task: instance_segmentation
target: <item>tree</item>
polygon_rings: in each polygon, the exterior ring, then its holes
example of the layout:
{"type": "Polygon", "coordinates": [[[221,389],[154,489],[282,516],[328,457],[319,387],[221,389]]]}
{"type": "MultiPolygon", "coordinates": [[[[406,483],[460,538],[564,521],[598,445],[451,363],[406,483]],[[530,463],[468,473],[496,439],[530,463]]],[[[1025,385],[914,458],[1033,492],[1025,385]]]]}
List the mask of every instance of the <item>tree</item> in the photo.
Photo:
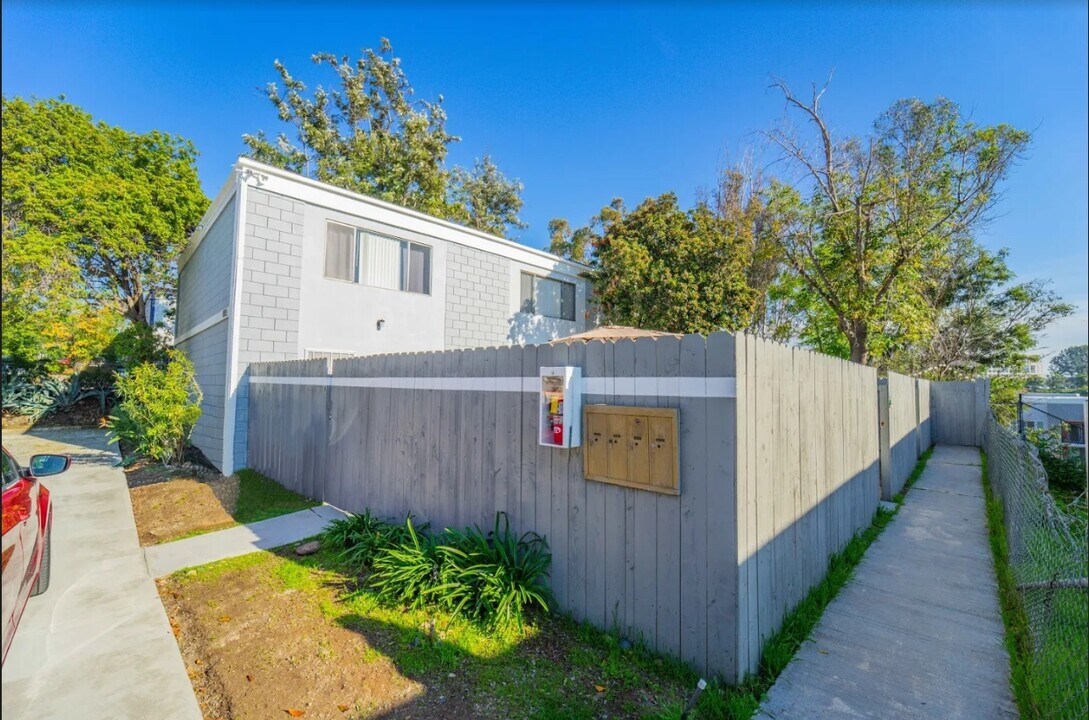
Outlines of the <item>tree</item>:
{"type": "Polygon", "coordinates": [[[1085,388],[1089,381],[1089,345],[1080,345],[1065,348],[1056,354],[1050,362],[1050,372],[1062,378],[1064,389],[1078,390],[1085,388]]]}
{"type": "Polygon", "coordinates": [[[898,371],[939,380],[970,379],[994,369],[1020,376],[1027,362],[1037,359],[1032,353],[1038,333],[1054,320],[1071,314],[1073,307],[1059,301],[1046,282],[1039,280],[1013,284],[1014,274],[1006,264],[1007,250],[992,253],[971,242],[964,242],[947,268],[930,268],[923,272],[923,295],[934,319],[932,331],[923,339],[915,338],[892,349],[885,364],[898,371]]]}
{"type": "MultiPolygon", "coordinates": [[[[687,211],[680,209],[676,195],[669,193],[645,201],[629,214],[618,199],[603,210],[587,229],[569,234],[572,240],[590,239],[593,250],[591,280],[595,294],[607,322],[670,332],[701,333],[744,327],[750,322],[757,296],[748,285],[746,275],[751,248],[726,219],[717,215],[705,202],[687,211]]],[[[556,220],[552,226],[562,229],[556,220]]]]}
{"type": "Polygon", "coordinates": [[[762,174],[756,169],[750,157],[742,162],[720,173],[715,187],[706,202],[724,225],[726,234],[732,238],[734,243],[744,246],[744,253],[733,258],[748,257],[748,263],[744,270],[746,283],[753,293],[752,315],[743,328],[757,335],[777,340],[789,339],[793,329],[786,299],[795,278],[790,274],[783,274],[784,255],[778,237],[781,230],[781,219],[775,208],[769,206],[768,187],[762,174]]]}
{"type": "Polygon", "coordinates": [[[787,223],[780,237],[786,259],[805,285],[833,314],[838,331],[844,335],[853,361],[868,364],[883,325],[894,322],[906,336],[925,336],[930,321],[918,291],[922,270],[943,259],[953,241],[970,237],[994,206],[997,186],[1028,144],[1029,134],[1006,125],[979,126],[963,118],[957,104],[942,98],[930,103],[912,99],[898,101],[879,117],[869,138],[834,139],[820,103],[827,88],[814,89],[810,102],[800,101],[783,82],[777,83],[790,108],[801,113],[817,137],[813,148],[789,127],[767,133],[803,180],[801,189],[777,184],[773,196],[787,223]]]}
{"type": "Polygon", "coordinates": [[[521,196],[522,184],[516,180],[507,180],[488,155],[477,162],[471,172],[459,167],[454,169],[452,175],[451,199],[455,218],[474,228],[500,236],[512,228],[523,229],[527,225],[517,216],[523,205],[521,196]]]}
{"type": "Polygon", "coordinates": [[[312,56],[314,64],[332,68],[340,87],[331,91],[319,86],[312,92],[278,60],[273,63],[281,81],[267,84],[266,95],[276,109],[279,120],[294,128],[294,140],[281,133],[272,141],[264,131],[242,136],[254,159],[340,187],[493,232],[524,226],[516,216],[521,207],[521,185],[504,177],[487,156],[471,171],[445,169],[449,146],[461,139],[447,132],[441,95],[436,102],[411,99],[414,91],[388,39],[382,38],[378,50],[366,49],[356,61],[323,52],[312,56]]]}
{"type": "MultiPolygon", "coordinates": [[[[549,220],[548,226],[550,241],[548,251],[561,257],[581,263],[590,263],[595,234],[591,226],[586,226],[573,230],[567,220],[560,218],[549,220]]],[[[613,203],[619,203],[618,199],[613,203]]]]}
{"type": "Polygon", "coordinates": [[[175,294],[175,261],[208,204],[199,184],[195,166],[196,151],[190,142],[162,132],[135,133],[92,120],[89,114],[61,99],[33,100],[3,99],[2,179],[4,260],[3,265],[4,352],[26,357],[36,345],[49,344],[51,325],[61,324],[62,332],[53,332],[56,345],[64,346],[75,328],[92,326],[107,339],[117,315],[137,323],[151,324],[150,303],[152,296],[169,301],[175,294]],[[9,344],[9,329],[15,333],[9,344]]]}

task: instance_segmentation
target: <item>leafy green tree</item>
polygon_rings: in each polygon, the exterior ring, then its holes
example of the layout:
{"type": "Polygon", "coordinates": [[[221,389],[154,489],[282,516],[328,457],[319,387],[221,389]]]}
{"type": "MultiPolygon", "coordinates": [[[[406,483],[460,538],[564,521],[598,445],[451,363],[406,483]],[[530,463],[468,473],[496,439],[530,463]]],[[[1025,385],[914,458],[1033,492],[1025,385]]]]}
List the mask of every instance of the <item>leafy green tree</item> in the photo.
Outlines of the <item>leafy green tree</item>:
{"type": "Polygon", "coordinates": [[[518,216],[523,204],[521,196],[522,184],[516,180],[510,180],[505,177],[488,155],[477,162],[471,171],[458,167],[453,170],[451,178],[451,204],[454,218],[474,228],[497,235],[502,235],[510,229],[522,229],[527,226],[518,216]]]}
{"type": "Polygon", "coordinates": [[[745,251],[739,255],[734,249],[734,262],[743,257],[749,259],[745,268],[745,281],[754,294],[751,317],[743,328],[756,335],[777,340],[787,340],[793,331],[786,300],[796,280],[796,273],[784,273],[784,255],[779,239],[782,218],[769,203],[768,187],[762,174],[756,169],[749,158],[737,165],[720,173],[715,188],[706,201],[724,225],[726,235],[737,245],[743,246],[745,251]]]}
{"type": "Polygon", "coordinates": [[[751,320],[757,296],[749,286],[746,275],[752,248],[735,230],[729,219],[718,216],[710,206],[701,202],[688,212],[680,209],[676,195],[671,193],[648,199],[628,213],[618,199],[605,209],[582,234],[593,242],[591,281],[606,322],[664,331],[709,333],[716,330],[744,328],[751,320]]]}
{"type": "Polygon", "coordinates": [[[151,324],[151,296],[169,301],[175,294],[175,261],[207,206],[195,169],[196,152],[191,143],[160,131],[135,133],[91,119],[90,115],[61,99],[31,100],[4,97],[2,151],[4,353],[26,358],[51,343],[63,347],[71,338],[49,326],[96,328],[104,347],[117,315],[136,323],[151,324]]]}
{"type": "Polygon", "coordinates": [[[1057,353],[1050,362],[1050,372],[1061,379],[1063,389],[1078,390],[1089,384],[1089,345],[1080,345],[1068,347],[1057,353]]]}
{"type": "Polygon", "coordinates": [[[1006,125],[979,126],[963,118],[958,105],[944,98],[928,103],[913,99],[897,101],[876,120],[873,134],[864,138],[835,139],[820,105],[825,90],[815,88],[810,102],[799,100],[783,82],[778,84],[790,108],[800,113],[816,135],[813,144],[789,127],[767,133],[799,176],[801,189],[778,183],[772,195],[786,225],[780,237],[787,261],[816,298],[827,305],[848,345],[850,359],[867,364],[875,352],[886,352],[882,327],[895,323],[904,339],[926,337],[933,320],[920,293],[923,270],[944,260],[952,243],[970,236],[994,207],[997,186],[1028,145],[1029,134],[1006,125]]]}
{"type": "Polygon", "coordinates": [[[582,227],[573,230],[566,219],[556,218],[549,221],[548,226],[550,241],[548,249],[551,253],[576,262],[589,263],[594,239],[594,233],[589,226],[582,227]]]}
{"type": "Polygon", "coordinates": [[[894,337],[890,344],[893,348],[882,363],[896,370],[940,380],[968,379],[980,376],[990,369],[1020,376],[1026,363],[1038,359],[1032,353],[1038,334],[1055,319],[1068,315],[1073,307],[1060,301],[1043,280],[1015,283],[1015,275],[1006,265],[1007,250],[992,253],[971,242],[964,242],[947,268],[930,268],[923,272],[923,296],[934,320],[931,331],[922,339],[912,338],[910,342],[900,342],[894,337]]]}
{"type": "Polygon", "coordinates": [[[282,132],[273,140],[263,131],[242,136],[252,158],[340,187],[493,232],[524,227],[517,215],[521,207],[521,185],[504,177],[487,156],[471,171],[444,167],[450,145],[461,139],[447,132],[441,95],[436,102],[412,99],[414,91],[388,39],[382,38],[378,50],[365,49],[357,61],[323,52],[312,56],[313,63],[332,68],[340,87],[330,90],[318,85],[312,92],[278,60],[273,63],[280,81],[267,84],[266,95],[276,109],[279,120],[294,129],[294,140],[282,132]]]}

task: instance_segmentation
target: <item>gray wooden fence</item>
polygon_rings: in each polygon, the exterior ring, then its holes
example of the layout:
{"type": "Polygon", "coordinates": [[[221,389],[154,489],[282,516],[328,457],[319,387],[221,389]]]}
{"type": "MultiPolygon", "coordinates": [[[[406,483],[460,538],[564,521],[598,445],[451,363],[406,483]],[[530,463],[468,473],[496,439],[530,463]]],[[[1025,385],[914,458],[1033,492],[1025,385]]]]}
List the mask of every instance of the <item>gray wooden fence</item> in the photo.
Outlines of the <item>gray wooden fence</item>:
{"type": "Polygon", "coordinates": [[[981,446],[983,439],[983,430],[989,408],[990,383],[986,378],[973,381],[935,381],[930,383],[930,406],[933,419],[933,442],[943,444],[981,446]]]}
{"type": "Polygon", "coordinates": [[[763,642],[780,627],[783,618],[826,573],[829,555],[842,549],[856,532],[870,523],[879,499],[876,370],[800,349],[738,335],[737,401],[738,405],[738,552],[739,574],[737,663],[742,673],[756,671],[763,642]]]}
{"type": "Polygon", "coordinates": [[[885,386],[879,394],[879,403],[886,403],[885,407],[879,407],[882,422],[888,426],[882,429],[881,442],[889,446],[881,448],[882,499],[890,500],[902,490],[919,457],[931,445],[930,396],[930,381],[889,372],[886,380],[882,381],[885,386]]]}
{"type": "Polygon", "coordinates": [[[559,606],[578,618],[639,635],[652,647],[731,676],[735,627],[736,563],[734,559],[734,399],[705,392],[696,396],[679,394],[678,378],[734,378],[734,337],[723,332],[710,336],[581,343],[377,356],[332,361],[329,379],[325,360],[251,364],[249,465],[291,488],[356,513],[368,507],[385,516],[400,517],[409,511],[437,526],[490,525],[497,510],[509,513],[513,527],[546,535],[552,552],[551,589],[559,606]],[[582,449],[543,448],[537,441],[537,396],[533,384],[542,366],[579,365],[586,379],[603,379],[583,402],[680,408],[681,496],[669,496],[583,480],[582,449]],[[478,379],[480,388],[493,381],[495,389],[440,389],[439,379],[478,379]],[[510,378],[525,378],[524,388],[510,390],[510,378]]]}
{"type": "Polygon", "coordinates": [[[879,494],[876,375],[870,368],[745,336],[719,333],[689,336],[252,364],[249,369],[249,465],[288,487],[355,513],[367,508],[392,519],[410,512],[437,527],[491,524],[495,511],[507,511],[516,530],[546,535],[553,555],[550,584],[558,606],[577,618],[641,637],[648,645],[734,682],[756,669],[762,644],[826,571],[828,557],[871,521],[879,494]],[[666,495],[584,480],[581,448],[557,449],[538,445],[537,379],[541,366],[580,366],[585,380],[584,402],[679,408],[680,496],[666,495]]]}

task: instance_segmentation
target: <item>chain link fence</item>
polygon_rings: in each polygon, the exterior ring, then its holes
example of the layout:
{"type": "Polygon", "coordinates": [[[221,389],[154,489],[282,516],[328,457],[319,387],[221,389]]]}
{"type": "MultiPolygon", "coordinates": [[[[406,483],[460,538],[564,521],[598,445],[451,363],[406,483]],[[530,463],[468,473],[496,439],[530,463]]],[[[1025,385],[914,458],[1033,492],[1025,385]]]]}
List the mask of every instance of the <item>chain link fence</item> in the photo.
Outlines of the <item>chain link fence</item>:
{"type": "Polygon", "coordinates": [[[1038,708],[1040,717],[1085,720],[1089,715],[1089,557],[1086,517],[1082,514],[1063,511],[1055,501],[1049,489],[1047,476],[1035,449],[1012,431],[1001,426],[991,414],[986,425],[984,442],[988,460],[988,478],[1004,507],[1010,564],[1022,600],[1031,636],[1031,658],[1028,665],[1028,683],[1034,705],[1038,708]]]}

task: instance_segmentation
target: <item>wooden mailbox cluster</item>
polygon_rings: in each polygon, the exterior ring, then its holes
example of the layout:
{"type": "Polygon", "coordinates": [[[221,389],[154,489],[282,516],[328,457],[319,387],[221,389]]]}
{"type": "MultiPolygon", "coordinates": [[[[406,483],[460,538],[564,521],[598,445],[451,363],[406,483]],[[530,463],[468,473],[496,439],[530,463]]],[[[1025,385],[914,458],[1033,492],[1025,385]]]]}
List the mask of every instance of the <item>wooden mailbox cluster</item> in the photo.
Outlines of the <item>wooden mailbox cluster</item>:
{"type": "Polygon", "coordinates": [[[678,410],[674,408],[656,408],[598,405],[587,405],[585,409],[586,443],[584,473],[586,479],[679,496],[678,410]]]}

